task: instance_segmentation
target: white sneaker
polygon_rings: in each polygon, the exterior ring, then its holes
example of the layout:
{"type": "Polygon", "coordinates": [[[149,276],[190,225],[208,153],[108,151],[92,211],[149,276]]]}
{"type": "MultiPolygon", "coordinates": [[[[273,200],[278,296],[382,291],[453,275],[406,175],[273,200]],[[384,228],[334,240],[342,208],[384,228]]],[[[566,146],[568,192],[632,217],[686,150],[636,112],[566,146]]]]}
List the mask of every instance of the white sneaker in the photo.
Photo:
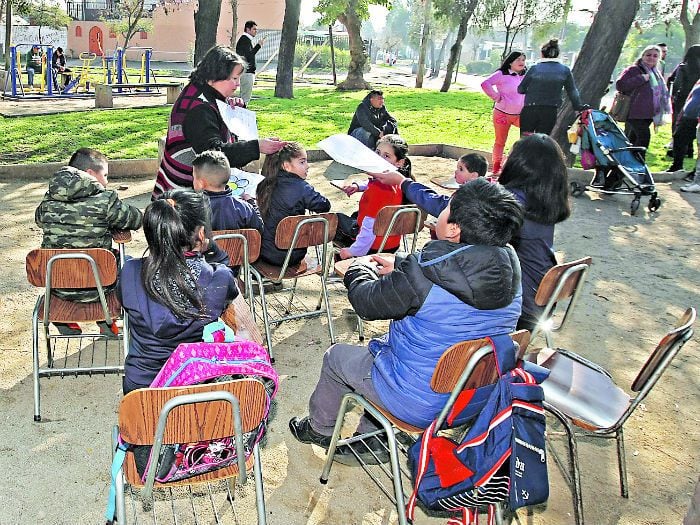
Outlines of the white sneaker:
{"type": "Polygon", "coordinates": [[[698,193],[700,193],[700,184],[694,183],[683,186],[679,189],[683,192],[698,193]]]}

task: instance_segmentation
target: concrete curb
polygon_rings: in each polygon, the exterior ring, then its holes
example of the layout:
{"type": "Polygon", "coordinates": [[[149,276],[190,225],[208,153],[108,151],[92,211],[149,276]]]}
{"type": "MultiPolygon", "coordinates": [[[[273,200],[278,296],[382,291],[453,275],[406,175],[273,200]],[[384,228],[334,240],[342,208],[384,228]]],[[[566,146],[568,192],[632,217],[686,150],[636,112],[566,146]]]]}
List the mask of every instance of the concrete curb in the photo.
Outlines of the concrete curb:
{"type": "MultiPolygon", "coordinates": [[[[154,180],[158,170],[159,162],[158,158],[146,158],[144,159],[125,159],[109,161],[109,178],[114,181],[147,177],[152,176],[154,180]]],[[[0,164],[0,181],[13,181],[19,179],[25,179],[42,183],[66,163],[59,162],[37,164],[0,164]]],[[[482,150],[478,150],[447,144],[414,144],[409,147],[409,154],[411,155],[457,159],[466,153],[479,153],[491,161],[491,153],[482,150]]],[[[589,183],[593,175],[593,171],[577,168],[568,168],[569,180],[583,183],[589,183]]],[[[670,182],[682,179],[685,175],[685,170],[673,173],[665,172],[653,173],[655,182],[670,182]]],[[[325,151],[317,149],[307,149],[308,160],[312,162],[331,160],[325,151]]],[[[251,163],[242,169],[259,172],[262,165],[262,159],[251,163]]]]}

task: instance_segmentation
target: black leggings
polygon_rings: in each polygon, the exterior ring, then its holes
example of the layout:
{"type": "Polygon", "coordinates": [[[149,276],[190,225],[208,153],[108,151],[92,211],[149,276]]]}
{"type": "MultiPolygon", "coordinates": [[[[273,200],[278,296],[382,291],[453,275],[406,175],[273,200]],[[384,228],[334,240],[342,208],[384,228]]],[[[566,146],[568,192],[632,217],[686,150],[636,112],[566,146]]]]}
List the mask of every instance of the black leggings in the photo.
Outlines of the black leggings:
{"type": "MultiPolygon", "coordinates": [[[[650,142],[651,134],[650,127],[654,119],[628,119],[625,125],[625,134],[633,146],[648,148],[650,142]]],[[[642,153],[643,158],[645,158],[645,153],[642,153]]]]}
{"type": "Polygon", "coordinates": [[[522,108],[520,115],[520,132],[521,136],[534,133],[539,133],[550,134],[556,122],[558,107],[554,106],[529,105],[522,108]]]}

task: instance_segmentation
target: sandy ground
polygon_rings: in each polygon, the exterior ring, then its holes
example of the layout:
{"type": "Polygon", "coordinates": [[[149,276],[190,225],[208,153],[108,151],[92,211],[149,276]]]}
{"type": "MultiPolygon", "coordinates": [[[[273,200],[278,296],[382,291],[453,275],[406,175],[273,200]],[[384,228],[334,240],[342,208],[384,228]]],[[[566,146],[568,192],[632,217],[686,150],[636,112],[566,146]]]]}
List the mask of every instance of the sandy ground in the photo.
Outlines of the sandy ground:
{"type": "MultiPolygon", "coordinates": [[[[109,437],[121,396],[120,377],[53,378],[42,382],[42,423],[32,423],[31,339],[30,316],[38,292],[26,282],[24,260],[27,252],[40,244],[40,235],[32,216],[46,185],[20,180],[0,182],[2,207],[0,246],[4,262],[0,287],[0,351],[0,411],[4,424],[0,425],[0,524],[91,524],[101,522],[109,483],[109,437]]],[[[659,213],[628,216],[629,198],[584,196],[575,200],[573,217],[557,229],[556,245],[562,258],[571,259],[590,254],[594,263],[572,323],[555,341],[608,367],[620,384],[629,385],[654,345],[688,305],[698,306],[700,275],[700,196],[678,193],[679,183],[658,185],[664,203],[659,213]]],[[[691,340],[626,427],[630,499],[620,498],[613,442],[581,442],[580,455],[587,524],[624,525],[679,524],[684,514],[700,470],[699,383],[699,344],[691,340]]],[[[286,430],[290,416],[306,413],[307,400],[316,382],[323,352],[329,343],[325,318],[285,323],[273,333],[281,385],[263,452],[263,468],[270,525],[361,524],[389,524],[397,522],[393,506],[357,468],[334,465],[328,486],[318,484],[323,457],[319,450],[297,443],[286,430]]],[[[573,523],[569,493],[555,465],[550,461],[551,501],[530,514],[520,511],[520,523],[555,525],[573,523]]],[[[338,341],[357,342],[354,322],[343,310],[349,305],[339,290],[331,299],[338,341]]],[[[350,211],[356,206],[357,197],[347,198],[319,175],[327,163],[314,164],[310,180],[334,201],[335,210],[350,211]]],[[[416,157],[413,161],[419,180],[451,172],[454,160],[416,157]]],[[[119,193],[129,202],[145,207],[152,182],[147,179],[116,182],[129,187],[119,193]]],[[[252,483],[241,491],[239,523],[254,523],[252,483]]],[[[137,257],[145,246],[140,231],[128,250],[137,257]]],[[[419,511],[416,523],[445,523],[445,517],[427,517],[419,511]]],[[[384,327],[374,324],[370,329],[377,333],[384,327]]]]}

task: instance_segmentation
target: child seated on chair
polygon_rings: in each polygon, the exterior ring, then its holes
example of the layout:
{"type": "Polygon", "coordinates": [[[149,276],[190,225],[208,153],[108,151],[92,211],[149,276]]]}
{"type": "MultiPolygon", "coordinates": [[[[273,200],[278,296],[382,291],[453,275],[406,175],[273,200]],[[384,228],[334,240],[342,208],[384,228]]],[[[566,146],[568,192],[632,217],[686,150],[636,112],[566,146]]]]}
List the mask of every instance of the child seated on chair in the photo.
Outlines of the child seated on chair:
{"type": "Polygon", "coordinates": [[[222,152],[210,150],[197,155],[192,162],[193,172],[193,186],[195,190],[204,192],[209,198],[211,209],[211,226],[213,230],[255,229],[262,233],[263,223],[254,198],[245,194],[240,198],[234,196],[232,190],[227,184],[231,176],[229,160],[222,152]]]}
{"type": "MultiPolygon", "coordinates": [[[[108,189],[108,162],[105,155],[95,149],[81,148],[72,155],[67,166],[61,168],[50,178],[48,190],[35,212],[35,222],[43,231],[42,248],[112,248],[112,231],[133,230],[141,227],[142,214],[139,209],[120,200],[117,191],[108,189]]],[[[99,302],[98,289],[78,289],[74,290],[53,290],[54,294],[61,299],[84,303],[99,302]]],[[[66,324],[53,323],[62,335],[77,335],[81,333],[80,326],[74,323],[66,324]]],[[[103,322],[99,322],[101,333],[111,338],[113,331],[103,322]]]]}
{"type": "MultiPolygon", "coordinates": [[[[379,211],[386,206],[399,205],[403,203],[403,195],[399,186],[392,186],[384,184],[371,177],[366,183],[354,182],[342,190],[349,196],[359,191],[363,192],[358,208],[358,212],[349,217],[343,214],[338,214],[339,225],[335,240],[336,245],[345,245],[349,239],[353,239],[349,246],[342,246],[338,256],[343,259],[365,255],[369,253],[376,253],[382,242],[382,238],[375,236],[373,232],[374,224],[379,211]]],[[[411,174],[411,162],[407,155],[409,146],[403,138],[395,134],[388,134],[379,139],[376,146],[376,153],[397,168],[399,174],[414,180],[411,174]]],[[[396,234],[388,237],[383,250],[387,252],[394,252],[400,247],[401,237],[396,234]]]]}
{"type": "MultiPolygon", "coordinates": [[[[284,263],[287,252],[276,247],[275,240],[276,230],[280,221],[289,216],[302,215],[309,211],[317,213],[329,212],[331,205],[330,201],[314,189],[306,180],[308,173],[307,151],[298,143],[289,141],[279,152],[266,156],[262,169],[262,175],[266,178],[257,186],[257,200],[259,209],[264,222],[260,258],[266,262],[278,266],[284,263]]],[[[289,265],[298,265],[306,256],[306,248],[293,250],[289,265]]]]}
{"type": "MultiPolygon", "coordinates": [[[[502,187],[479,178],[459,188],[439,217],[436,229],[438,240],[428,242],[421,252],[390,261],[375,255],[371,263],[356,262],[351,265],[344,278],[351,304],[361,318],[370,320],[391,319],[388,335],[370,341],[368,347],[339,344],[331,346],[324,356],[320,378],[309,402],[309,416],[292,418],[289,424],[292,434],[301,442],[328,447],[341,401],[345,393],[357,392],[407,423],[424,428],[435,418],[449,395],[437,393],[430,388],[431,377],[439,359],[446,349],[457,342],[514,332],[521,308],[520,268],[514,249],[507,243],[523,222],[522,208],[513,195],[502,187]]],[[[354,456],[342,446],[336,456],[340,462],[352,463],[354,456]]],[[[358,428],[359,433],[369,431],[374,425],[364,416],[358,428]]],[[[377,463],[368,452],[362,460],[377,463]]],[[[380,444],[374,452],[383,450],[380,444]]]]}
{"type": "Polygon", "coordinates": [[[164,193],[147,207],[144,217],[144,231],[148,245],[149,256],[143,258],[127,260],[121,271],[117,291],[129,321],[130,345],[124,366],[123,390],[125,394],[135,389],[148,387],[177,346],[182,343],[202,341],[204,326],[218,319],[228,305],[239,293],[233,276],[226,265],[206,262],[203,253],[207,251],[210,226],[208,196],[188,189],[180,189],[164,193]]]}

